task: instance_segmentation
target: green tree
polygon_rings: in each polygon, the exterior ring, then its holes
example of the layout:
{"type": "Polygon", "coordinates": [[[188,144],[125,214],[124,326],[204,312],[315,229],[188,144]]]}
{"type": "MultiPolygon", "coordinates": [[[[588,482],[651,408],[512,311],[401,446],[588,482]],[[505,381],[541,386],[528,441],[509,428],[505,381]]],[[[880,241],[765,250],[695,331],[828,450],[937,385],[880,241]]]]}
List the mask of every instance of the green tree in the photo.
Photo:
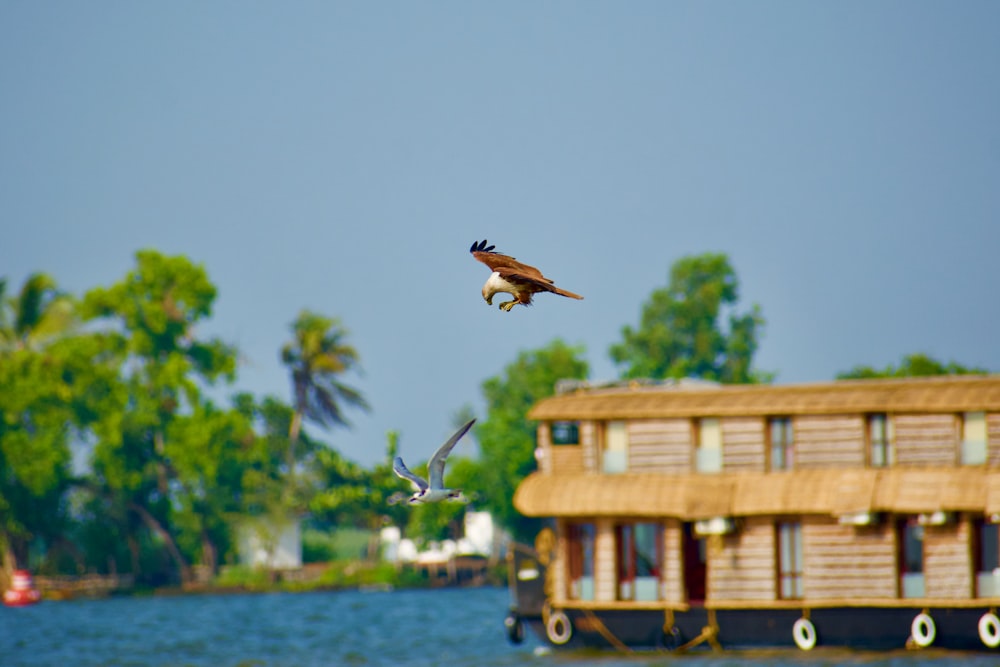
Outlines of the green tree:
{"type": "Polygon", "coordinates": [[[860,365],[836,375],[836,379],[863,379],[913,377],[944,375],[989,374],[989,370],[979,367],[967,367],[954,361],[943,363],[925,354],[915,353],[904,356],[901,362],[898,366],[889,365],[885,368],[880,370],[869,366],[860,365]]]}
{"type": "Polygon", "coordinates": [[[746,383],[769,381],[769,376],[752,370],[752,363],[764,322],[759,306],[755,304],[747,312],[739,313],[734,310],[738,301],[738,279],[726,254],[706,254],[681,258],[672,265],[668,286],[654,290],[643,307],[639,326],[635,329],[626,325],[622,330],[622,342],[610,346],[610,358],[623,369],[622,376],[628,378],[677,378],[694,377],[727,383],[746,383]]]}
{"type": "Polygon", "coordinates": [[[585,379],[589,371],[588,364],[581,358],[583,347],[573,347],[558,339],[541,349],[521,352],[515,361],[505,367],[502,375],[487,379],[481,386],[487,405],[487,417],[474,428],[480,447],[482,504],[499,523],[511,530],[517,539],[532,539],[541,525],[539,521],[521,516],[513,506],[512,499],[518,484],[536,468],[536,423],[528,420],[526,414],[534,403],[553,394],[556,382],[561,379],[585,379]]]}
{"type": "MultiPolygon", "coordinates": [[[[254,426],[254,434],[241,451],[241,473],[239,509],[230,522],[239,532],[253,531],[271,557],[277,545],[278,529],[300,519],[315,489],[302,484],[291,489],[286,457],[289,450],[289,429],[294,416],[294,409],[285,402],[270,395],[258,400],[246,392],[234,396],[234,407],[254,426]]],[[[306,432],[301,432],[295,465],[305,469],[314,480],[319,466],[318,454],[326,449],[322,443],[313,440],[306,432]]]]}
{"type": "Polygon", "coordinates": [[[333,449],[321,449],[317,452],[314,474],[314,491],[309,502],[309,509],[315,519],[330,527],[354,527],[369,530],[368,558],[373,559],[378,555],[379,531],[385,525],[404,526],[409,516],[409,507],[404,503],[392,504],[389,497],[402,492],[404,484],[392,471],[392,461],[398,452],[399,433],[391,430],[387,435],[386,456],[369,470],[345,458],[333,449]]]}
{"type": "Polygon", "coordinates": [[[373,492],[370,473],[358,464],[344,457],[337,451],[331,448],[322,448],[317,452],[315,468],[313,472],[313,491],[308,506],[313,515],[327,525],[364,528],[369,528],[371,523],[370,510],[373,504],[369,495],[373,492]]]}
{"type": "Polygon", "coordinates": [[[108,288],[93,288],[83,299],[84,315],[105,324],[107,335],[114,337],[120,345],[120,375],[128,396],[127,408],[120,417],[120,430],[116,438],[100,438],[95,448],[91,491],[101,496],[111,508],[108,515],[126,518],[133,555],[133,567],[138,567],[137,548],[139,541],[131,533],[133,516],[164,545],[182,582],[191,580],[190,564],[178,544],[177,512],[184,503],[185,480],[175,465],[186,457],[182,450],[202,446],[204,439],[181,440],[177,430],[180,417],[192,418],[205,408],[200,389],[221,379],[233,380],[236,363],[235,349],[217,339],[200,340],[193,332],[198,323],[210,316],[217,291],[204,269],[182,256],[168,257],[150,249],[136,253],[136,267],[121,281],[108,288]]]}
{"type": "Polygon", "coordinates": [[[6,293],[6,279],[0,279],[0,352],[24,349],[35,349],[52,339],[61,338],[73,330],[76,324],[75,308],[72,299],[58,289],[55,281],[49,274],[35,273],[29,276],[16,296],[8,297],[6,293]]]}
{"type": "Polygon", "coordinates": [[[28,564],[30,545],[39,545],[39,559],[55,548],[71,548],[65,498],[72,482],[70,442],[92,427],[107,436],[108,430],[100,430],[97,422],[114,423],[102,415],[118,413],[123,396],[116,391],[115,367],[108,363],[108,340],[100,334],[76,332],[73,299],[58,291],[53,280],[42,273],[30,276],[17,296],[7,297],[5,281],[0,281],[0,553],[5,571],[28,564]]]}
{"type": "Polygon", "coordinates": [[[304,309],[292,324],[293,340],[284,345],[281,352],[281,360],[289,369],[291,376],[294,414],[290,425],[287,461],[289,475],[294,476],[295,450],[299,442],[303,422],[306,418],[323,427],[348,426],[341,404],[368,410],[369,406],[359,391],[341,381],[342,374],[359,368],[359,356],[356,350],[346,342],[347,331],[336,318],[328,318],[304,309]]]}
{"type": "Polygon", "coordinates": [[[230,544],[230,519],[243,510],[244,474],[256,461],[255,441],[257,437],[245,416],[237,410],[220,409],[210,402],[202,401],[189,414],[177,415],[168,426],[165,441],[164,455],[169,462],[174,489],[171,521],[176,529],[179,545],[183,553],[198,555],[202,566],[215,573],[222,554],[226,552],[230,544]]]}
{"type": "MultiPolygon", "coordinates": [[[[285,468],[289,429],[293,416],[293,410],[287,403],[269,395],[260,400],[248,393],[239,393],[233,398],[235,409],[253,424],[255,436],[243,474],[241,504],[241,512],[254,517],[273,513],[286,514],[282,501],[286,494],[287,481],[285,468]]],[[[304,451],[317,451],[322,445],[313,442],[307,435],[303,434],[304,451]]]]}

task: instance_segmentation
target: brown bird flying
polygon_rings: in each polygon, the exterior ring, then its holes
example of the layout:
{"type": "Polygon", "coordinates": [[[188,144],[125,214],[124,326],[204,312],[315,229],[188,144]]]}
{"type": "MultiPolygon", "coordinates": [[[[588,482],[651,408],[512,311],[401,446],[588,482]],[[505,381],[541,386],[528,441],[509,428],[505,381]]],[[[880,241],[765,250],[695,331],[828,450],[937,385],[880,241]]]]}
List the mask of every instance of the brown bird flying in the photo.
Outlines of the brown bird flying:
{"type": "Polygon", "coordinates": [[[511,294],[515,299],[500,303],[499,308],[508,312],[519,303],[526,306],[531,305],[532,295],[539,292],[548,292],[576,299],[584,299],[580,295],[558,288],[535,267],[516,261],[513,257],[493,251],[494,245],[487,246],[487,240],[472,243],[470,251],[474,258],[488,266],[492,272],[482,289],[482,295],[487,304],[492,305],[492,300],[495,294],[502,292],[511,294]]]}

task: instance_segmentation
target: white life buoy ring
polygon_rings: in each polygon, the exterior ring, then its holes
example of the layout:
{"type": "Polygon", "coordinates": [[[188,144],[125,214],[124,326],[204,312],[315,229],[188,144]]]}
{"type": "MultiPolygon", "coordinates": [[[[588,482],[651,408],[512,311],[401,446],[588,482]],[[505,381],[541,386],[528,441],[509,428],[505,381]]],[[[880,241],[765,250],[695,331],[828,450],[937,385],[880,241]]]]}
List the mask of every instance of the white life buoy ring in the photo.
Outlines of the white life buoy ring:
{"type": "Polygon", "coordinates": [[[911,625],[911,636],[915,644],[919,647],[924,648],[929,646],[934,642],[936,635],[936,626],[931,616],[928,613],[922,612],[913,618],[911,625]]]}
{"type": "Polygon", "coordinates": [[[817,635],[815,627],[811,621],[805,618],[799,618],[794,622],[792,632],[793,638],[797,647],[804,651],[808,651],[815,647],[817,640],[817,635]]]}
{"type": "Polygon", "coordinates": [[[562,611],[557,610],[550,613],[548,619],[546,626],[547,637],[553,644],[560,645],[566,644],[572,636],[573,631],[571,622],[567,615],[562,611]]]}
{"type": "Polygon", "coordinates": [[[984,645],[990,648],[997,648],[1000,644],[1000,619],[994,612],[987,612],[983,614],[978,623],[978,629],[980,638],[984,645]]]}

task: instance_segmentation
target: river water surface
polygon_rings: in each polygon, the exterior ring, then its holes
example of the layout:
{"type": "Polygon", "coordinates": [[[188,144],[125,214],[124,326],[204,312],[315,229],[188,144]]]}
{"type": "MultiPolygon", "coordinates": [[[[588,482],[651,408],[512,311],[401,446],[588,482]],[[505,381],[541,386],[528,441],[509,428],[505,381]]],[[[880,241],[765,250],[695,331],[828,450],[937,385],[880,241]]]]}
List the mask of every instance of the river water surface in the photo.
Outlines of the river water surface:
{"type": "Polygon", "coordinates": [[[740,665],[852,665],[918,667],[960,664],[964,667],[983,667],[1000,664],[1000,656],[915,653],[871,654],[815,651],[809,654],[786,652],[766,654],[703,654],[680,657],[654,653],[636,655],[548,652],[530,635],[522,646],[513,646],[506,641],[502,623],[509,605],[506,589],[481,588],[384,592],[338,592],[287,594],[160,596],[53,602],[15,609],[0,607],[0,664],[4,667],[78,667],[114,666],[147,667],[310,667],[314,666],[383,667],[508,667],[639,667],[649,665],[675,665],[681,667],[726,667],[740,665]]]}

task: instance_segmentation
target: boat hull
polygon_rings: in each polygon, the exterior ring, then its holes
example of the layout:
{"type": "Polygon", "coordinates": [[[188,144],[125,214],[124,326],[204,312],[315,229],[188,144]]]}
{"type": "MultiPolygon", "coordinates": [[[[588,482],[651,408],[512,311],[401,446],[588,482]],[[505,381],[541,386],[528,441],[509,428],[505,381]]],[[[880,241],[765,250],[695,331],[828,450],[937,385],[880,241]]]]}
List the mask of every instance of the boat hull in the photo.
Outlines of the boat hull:
{"type": "MultiPolygon", "coordinates": [[[[809,619],[815,629],[815,646],[867,650],[888,650],[917,647],[912,638],[912,625],[917,615],[926,612],[934,622],[934,638],[927,648],[969,651],[999,651],[987,647],[979,636],[979,620],[991,608],[911,608],[839,607],[810,610],[809,619]]],[[[673,613],[673,632],[664,632],[666,613],[662,610],[630,610],[562,609],[571,625],[569,640],[561,644],[553,643],[543,615],[520,616],[522,622],[544,641],[558,648],[636,649],[695,650],[712,648],[712,644],[702,632],[713,625],[709,612],[701,607],[673,613]]],[[[718,647],[727,650],[782,648],[799,650],[793,631],[796,621],[802,617],[802,610],[764,609],[720,610],[714,612],[714,626],[719,630],[713,637],[718,647]]],[[[565,636],[565,629],[557,627],[557,640],[565,636]]]]}
{"type": "Polygon", "coordinates": [[[801,607],[768,606],[710,609],[696,604],[680,611],[650,606],[630,609],[617,602],[604,608],[597,602],[560,607],[549,598],[547,559],[539,557],[538,551],[519,544],[509,554],[511,609],[504,623],[511,642],[520,642],[527,628],[555,648],[652,649],[682,651],[716,648],[737,650],[787,648],[797,650],[825,647],[859,650],[892,650],[908,648],[930,648],[965,651],[1000,652],[1000,623],[995,606],[985,599],[980,606],[971,601],[956,605],[927,606],[925,599],[911,606],[901,602],[886,606],[858,605],[810,607],[806,600],[801,607]],[[800,622],[806,616],[808,623],[800,622]]]}
{"type": "Polygon", "coordinates": [[[20,607],[32,605],[38,603],[41,599],[41,594],[36,590],[33,589],[29,590],[9,590],[4,593],[3,598],[3,605],[10,607],[20,607]]]}
{"type": "Polygon", "coordinates": [[[35,604],[41,600],[41,595],[36,587],[29,571],[25,570],[15,570],[12,574],[12,579],[10,588],[3,593],[3,602],[5,606],[12,607],[20,607],[35,604]]]}

